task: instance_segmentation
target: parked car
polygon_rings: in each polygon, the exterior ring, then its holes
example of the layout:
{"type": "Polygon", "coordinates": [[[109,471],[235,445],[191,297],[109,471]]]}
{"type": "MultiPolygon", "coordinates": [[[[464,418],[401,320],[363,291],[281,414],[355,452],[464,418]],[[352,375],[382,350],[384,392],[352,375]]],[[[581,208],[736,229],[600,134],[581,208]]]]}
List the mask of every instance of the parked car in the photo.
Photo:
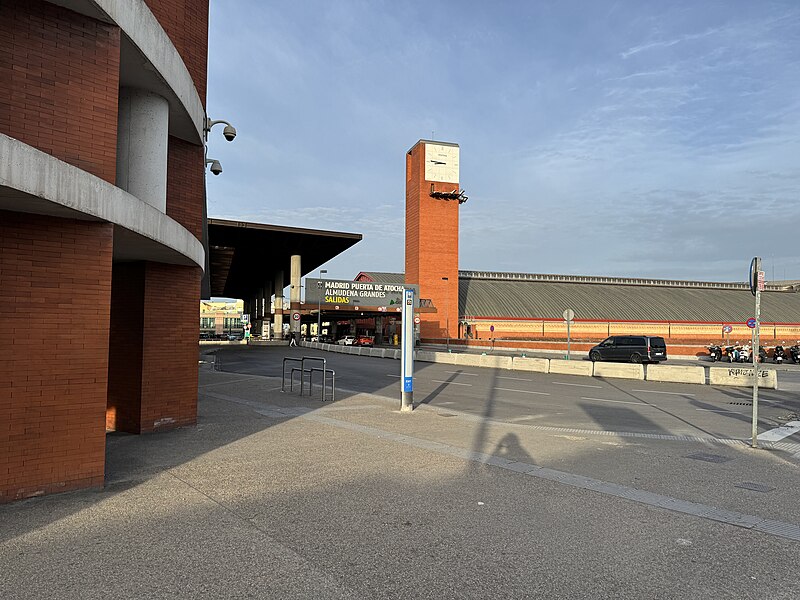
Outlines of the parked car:
{"type": "Polygon", "coordinates": [[[374,337],[372,336],[362,335],[357,337],[354,343],[355,346],[374,347],[374,337]]]}
{"type": "Polygon", "coordinates": [[[634,363],[651,362],[656,363],[667,360],[667,350],[664,338],[655,336],[611,336],[591,349],[589,353],[590,360],[595,361],[609,360],[626,361],[634,363]]]}
{"type": "Polygon", "coordinates": [[[353,345],[356,339],[356,337],[352,335],[348,335],[339,339],[337,342],[338,345],[353,345]]]}

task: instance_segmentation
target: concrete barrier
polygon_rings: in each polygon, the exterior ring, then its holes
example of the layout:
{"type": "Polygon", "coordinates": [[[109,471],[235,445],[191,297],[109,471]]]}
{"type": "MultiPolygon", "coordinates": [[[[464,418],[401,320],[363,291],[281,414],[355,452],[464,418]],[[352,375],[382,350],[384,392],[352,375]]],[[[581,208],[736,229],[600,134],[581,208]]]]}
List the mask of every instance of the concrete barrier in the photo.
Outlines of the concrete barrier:
{"type": "Polygon", "coordinates": [[[597,377],[630,379],[639,380],[644,380],[644,368],[643,364],[612,363],[594,362],[593,376],[597,377]]]}
{"type": "Polygon", "coordinates": [[[508,356],[488,355],[479,355],[479,367],[512,370],[512,357],[508,356]]]}
{"type": "Polygon", "coordinates": [[[468,354],[464,353],[465,354],[459,354],[457,360],[457,365],[462,366],[470,366],[477,367],[481,366],[480,361],[481,355],[468,354]]]}
{"type": "Polygon", "coordinates": [[[549,359],[541,358],[514,357],[512,363],[512,370],[535,372],[544,373],[549,373],[549,359]]]}
{"type": "Polygon", "coordinates": [[[422,362],[437,362],[436,358],[436,353],[431,351],[427,351],[417,350],[415,353],[414,360],[422,362]]]}
{"type": "Polygon", "coordinates": [[[445,364],[454,365],[458,364],[458,353],[440,352],[434,352],[434,362],[441,364],[445,364]]]}
{"type": "Polygon", "coordinates": [[[593,372],[593,365],[590,361],[578,360],[550,359],[549,362],[549,373],[588,376],[592,376],[593,372]]]}
{"type": "Polygon", "coordinates": [[[398,360],[401,358],[401,352],[400,350],[392,349],[386,349],[384,352],[384,358],[386,358],[398,360]]]}
{"type": "Polygon", "coordinates": [[[383,349],[379,348],[370,348],[369,351],[369,356],[371,357],[375,357],[382,358],[383,356],[383,349]]]}
{"type": "Polygon", "coordinates": [[[646,380],[651,381],[684,383],[705,385],[706,381],[705,367],[700,366],[657,365],[653,364],[646,367],[646,380]]]}
{"type": "MultiPolygon", "coordinates": [[[[753,386],[754,371],[752,367],[730,367],[728,368],[709,368],[709,385],[730,386],[753,386]]],[[[774,389],[778,389],[777,372],[773,370],[759,370],[759,387],[774,389]]]]}

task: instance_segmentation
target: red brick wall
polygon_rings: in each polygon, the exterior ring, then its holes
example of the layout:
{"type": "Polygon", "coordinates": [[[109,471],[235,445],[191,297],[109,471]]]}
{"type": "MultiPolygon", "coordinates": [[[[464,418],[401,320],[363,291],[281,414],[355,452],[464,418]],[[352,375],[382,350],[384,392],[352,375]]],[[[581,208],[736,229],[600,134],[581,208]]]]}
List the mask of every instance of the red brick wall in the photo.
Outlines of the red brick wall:
{"type": "Polygon", "coordinates": [[[0,132],[10,136],[113,183],[116,172],[116,142],[119,75],[120,29],[40,0],[3,0],[0,12],[0,132]]]}
{"type": "Polygon", "coordinates": [[[132,263],[115,266],[112,300],[112,316],[108,408],[105,421],[110,429],[135,433],[158,431],[196,423],[197,407],[199,318],[198,305],[201,272],[199,268],[153,263],[132,263]]]}
{"type": "Polygon", "coordinates": [[[198,366],[199,308],[201,269],[197,268],[154,263],[148,263],[145,295],[142,403],[142,431],[162,430],[197,423],[198,366]]]}
{"type": "Polygon", "coordinates": [[[0,502],[46,493],[103,484],[105,445],[104,413],[106,398],[113,225],[0,211],[0,330],[5,334],[3,358],[0,362],[0,502]]]}
{"type": "MultiPolygon", "coordinates": [[[[420,335],[424,338],[446,336],[448,323],[450,337],[458,337],[458,260],[459,204],[457,200],[434,199],[430,195],[431,183],[424,179],[424,142],[414,147],[407,156],[406,175],[406,251],[405,282],[420,284],[420,297],[432,299],[437,312],[421,314],[420,335]],[[441,277],[447,277],[449,281],[443,281],[441,277]]],[[[452,191],[453,183],[433,183],[435,191],[452,191]]]]}
{"type": "Polygon", "coordinates": [[[138,433],[140,424],[141,406],[143,341],[145,268],[145,262],[117,263],[113,267],[110,320],[109,363],[108,378],[108,395],[106,415],[106,429],[138,433]]]}
{"type": "Polygon", "coordinates": [[[179,222],[198,238],[202,240],[202,224],[203,206],[205,199],[204,155],[202,146],[193,145],[178,138],[170,136],[168,152],[167,193],[167,215],[179,222]]]}
{"type": "Polygon", "coordinates": [[[207,53],[208,39],[208,0],[144,0],[172,41],[185,64],[194,82],[204,106],[206,98],[207,53]]]}

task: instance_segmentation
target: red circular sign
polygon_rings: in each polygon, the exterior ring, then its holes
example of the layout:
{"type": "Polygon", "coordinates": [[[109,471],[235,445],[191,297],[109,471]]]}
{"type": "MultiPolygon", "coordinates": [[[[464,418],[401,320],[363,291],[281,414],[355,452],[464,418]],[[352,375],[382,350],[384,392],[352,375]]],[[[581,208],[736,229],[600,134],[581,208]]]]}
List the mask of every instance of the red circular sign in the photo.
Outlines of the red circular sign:
{"type": "Polygon", "coordinates": [[[415,317],[414,319],[414,323],[417,324],[421,323],[420,322],[420,317],[415,317]]]}
{"type": "Polygon", "coordinates": [[[297,321],[300,320],[300,314],[298,313],[294,313],[292,316],[293,320],[297,321]]]}

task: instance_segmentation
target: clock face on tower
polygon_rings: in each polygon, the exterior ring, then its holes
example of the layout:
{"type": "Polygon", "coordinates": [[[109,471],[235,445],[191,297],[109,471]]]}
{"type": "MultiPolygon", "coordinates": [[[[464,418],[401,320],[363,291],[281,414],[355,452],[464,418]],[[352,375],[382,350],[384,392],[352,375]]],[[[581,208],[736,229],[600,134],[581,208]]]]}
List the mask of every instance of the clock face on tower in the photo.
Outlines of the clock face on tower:
{"type": "Polygon", "coordinates": [[[435,182],[459,183],[459,146],[432,144],[425,144],[425,180],[435,182]]]}

